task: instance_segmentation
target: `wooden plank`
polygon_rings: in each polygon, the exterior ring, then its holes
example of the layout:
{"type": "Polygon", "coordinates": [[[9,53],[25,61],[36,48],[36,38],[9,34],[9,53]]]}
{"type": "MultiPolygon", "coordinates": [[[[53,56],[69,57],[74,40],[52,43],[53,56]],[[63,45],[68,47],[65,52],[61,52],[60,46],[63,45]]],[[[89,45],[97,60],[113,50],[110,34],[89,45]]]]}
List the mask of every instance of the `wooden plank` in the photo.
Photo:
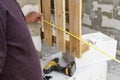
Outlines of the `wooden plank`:
{"type": "MultiPolygon", "coordinates": [[[[38,0],[38,13],[41,15],[42,14],[41,9],[41,0],[38,0]]],[[[41,20],[39,26],[41,30],[42,27],[42,22],[41,20]]]]}
{"type": "MultiPolygon", "coordinates": [[[[80,38],[81,38],[81,34],[82,26],[81,28],[82,19],[81,21],[82,17],[82,0],[69,0],[69,19],[70,29],[70,33],[71,33],[80,38]]],[[[70,37],[70,54],[74,56],[75,57],[80,57],[81,55],[81,45],[80,47],[81,42],[82,41],[78,40],[75,38],[71,36],[70,37]]]]}
{"type": "MultiPolygon", "coordinates": [[[[46,20],[50,22],[51,22],[51,10],[50,1],[52,0],[42,0],[42,9],[44,20],[46,20]]],[[[51,46],[52,46],[52,32],[51,25],[48,24],[44,22],[44,31],[45,43],[51,46]]]]}
{"type": "Polygon", "coordinates": [[[40,36],[41,36],[42,30],[42,21],[43,23],[42,16],[42,9],[41,0],[38,0],[38,12],[41,16],[41,19],[39,23],[40,32],[40,36]]]}
{"type": "MultiPolygon", "coordinates": [[[[65,22],[66,24],[65,17],[65,0],[54,0],[55,16],[55,25],[56,25],[60,28],[65,31],[65,24],[66,26],[65,22]]],[[[65,32],[61,31],[57,29],[56,28],[57,33],[56,31],[56,39],[57,47],[60,51],[65,52],[66,52],[65,38],[65,32]]]]}

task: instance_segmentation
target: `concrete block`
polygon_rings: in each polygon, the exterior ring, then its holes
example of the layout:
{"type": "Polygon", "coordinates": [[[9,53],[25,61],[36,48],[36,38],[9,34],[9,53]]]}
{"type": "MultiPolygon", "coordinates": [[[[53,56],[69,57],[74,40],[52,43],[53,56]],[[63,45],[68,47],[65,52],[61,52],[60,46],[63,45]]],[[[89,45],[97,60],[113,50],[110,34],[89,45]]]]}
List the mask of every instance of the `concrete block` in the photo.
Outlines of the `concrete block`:
{"type": "MultiPolygon", "coordinates": [[[[93,33],[81,36],[83,37],[83,39],[90,41],[94,45],[100,49],[106,52],[110,55],[114,57],[116,56],[117,41],[116,40],[109,37],[99,32],[95,33],[93,33]]],[[[103,54],[96,50],[91,47],[90,48],[87,52],[86,52],[83,54],[81,58],[75,58],[75,60],[78,68],[79,67],[80,67],[93,64],[101,62],[105,62],[106,61],[111,60],[111,59],[103,54]]]]}
{"type": "Polygon", "coordinates": [[[41,49],[42,45],[40,36],[32,36],[32,39],[35,47],[37,51],[41,52],[41,49]]]}
{"type": "Polygon", "coordinates": [[[21,8],[23,12],[23,13],[25,16],[29,13],[33,11],[39,12],[38,11],[38,5],[26,4],[28,5],[25,5],[21,8]]]}

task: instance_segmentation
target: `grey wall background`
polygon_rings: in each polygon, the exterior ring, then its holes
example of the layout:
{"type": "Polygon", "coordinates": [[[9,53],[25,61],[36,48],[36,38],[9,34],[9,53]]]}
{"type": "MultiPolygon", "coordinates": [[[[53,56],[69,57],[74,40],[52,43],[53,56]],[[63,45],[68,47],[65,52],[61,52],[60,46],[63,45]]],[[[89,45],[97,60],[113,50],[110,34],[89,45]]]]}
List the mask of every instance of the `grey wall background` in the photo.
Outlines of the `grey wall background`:
{"type": "Polygon", "coordinates": [[[38,3],[38,0],[17,0],[21,6],[21,7],[25,5],[26,4],[33,4],[33,5],[38,3]]]}

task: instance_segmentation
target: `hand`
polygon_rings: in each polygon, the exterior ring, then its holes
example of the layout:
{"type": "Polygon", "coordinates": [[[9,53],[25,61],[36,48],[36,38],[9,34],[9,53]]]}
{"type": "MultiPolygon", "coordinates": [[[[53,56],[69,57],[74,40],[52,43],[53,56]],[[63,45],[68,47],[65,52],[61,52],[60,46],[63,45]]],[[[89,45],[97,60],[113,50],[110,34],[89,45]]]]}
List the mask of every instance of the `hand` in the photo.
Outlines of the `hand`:
{"type": "Polygon", "coordinates": [[[26,23],[33,23],[37,22],[41,20],[41,16],[38,12],[32,11],[34,12],[31,12],[25,17],[26,21],[26,23]]]}

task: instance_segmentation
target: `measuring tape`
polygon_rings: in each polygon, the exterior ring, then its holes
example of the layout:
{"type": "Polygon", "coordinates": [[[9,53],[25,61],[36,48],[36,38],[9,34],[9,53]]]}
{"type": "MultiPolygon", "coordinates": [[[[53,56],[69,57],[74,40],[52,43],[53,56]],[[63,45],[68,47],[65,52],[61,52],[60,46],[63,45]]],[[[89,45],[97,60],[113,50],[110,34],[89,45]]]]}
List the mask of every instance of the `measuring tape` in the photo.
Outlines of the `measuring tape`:
{"type": "Polygon", "coordinates": [[[98,51],[111,59],[115,60],[116,62],[120,63],[120,60],[117,59],[111,55],[104,51],[98,48],[94,45],[89,43],[82,39],[71,33],[67,31],[66,31],[59,27],[54,24],[53,24],[46,20],[44,20],[44,22],[54,27],[59,30],[64,32],[77,39],[88,45],[98,51]]]}

